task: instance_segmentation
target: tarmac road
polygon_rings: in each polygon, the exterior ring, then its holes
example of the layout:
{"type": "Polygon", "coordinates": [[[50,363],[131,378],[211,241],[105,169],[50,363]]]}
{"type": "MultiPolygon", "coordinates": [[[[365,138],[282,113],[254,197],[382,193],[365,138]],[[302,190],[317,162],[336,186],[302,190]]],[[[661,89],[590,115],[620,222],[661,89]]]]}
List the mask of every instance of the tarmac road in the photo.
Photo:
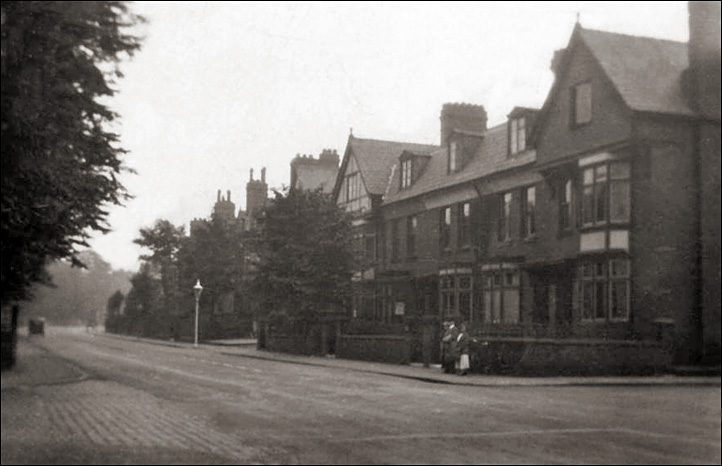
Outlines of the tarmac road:
{"type": "Polygon", "coordinates": [[[378,373],[377,364],[292,358],[269,360],[253,348],[239,349],[181,344],[160,344],[99,334],[50,330],[45,338],[20,339],[18,367],[2,374],[2,464],[70,463],[81,464],[241,463],[372,464],[586,463],[605,464],[720,464],[720,378],[697,385],[666,383],[578,385],[540,382],[483,384],[483,376],[455,379],[467,384],[435,383],[409,378],[409,366],[386,366],[387,374],[378,373]]]}

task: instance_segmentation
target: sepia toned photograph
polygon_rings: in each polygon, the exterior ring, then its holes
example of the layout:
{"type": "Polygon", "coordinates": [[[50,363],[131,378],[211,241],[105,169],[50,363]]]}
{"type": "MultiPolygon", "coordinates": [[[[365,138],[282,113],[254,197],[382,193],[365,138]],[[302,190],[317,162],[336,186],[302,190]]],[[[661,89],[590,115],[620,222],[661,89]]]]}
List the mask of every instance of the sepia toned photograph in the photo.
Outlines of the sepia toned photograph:
{"type": "Polygon", "coordinates": [[[1,8],[2,342],[0,458],[2,464],[713,464],[722,463],[721,292],[721,3],[717,1],[355,2],[5,1],[1,8]]]}

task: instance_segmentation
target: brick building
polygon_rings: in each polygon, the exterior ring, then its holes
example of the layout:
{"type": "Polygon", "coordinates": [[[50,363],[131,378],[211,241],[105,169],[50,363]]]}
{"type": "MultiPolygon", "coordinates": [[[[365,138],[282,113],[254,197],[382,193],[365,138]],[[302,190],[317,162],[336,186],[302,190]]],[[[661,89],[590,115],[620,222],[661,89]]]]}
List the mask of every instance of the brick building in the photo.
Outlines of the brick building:
{"type": "MultiPolygon", "coordinates": [[[[265,179],[265,166],[261,171],[261,178],[258,180],[254,179],[254,172],[252,168],[250,171],[250,178],[246,185],[246,210],[239,209],[236,214],[236,205],[231,199],[231,191],[227,189],[226,196],[222,196],[222,191],[219,189],[217,193],[217,200],[213,207],[212,215],[217,216],[230,225],[235,225],[242,230],[247,231],[251,229],[253,225],[253,218],[254,214],[265,207],[269,201],[268,196],[268,186],[265,179]]],[[[204,225],[204,220],[200,219],[195,219],[190,221],[190,234],[192,235],[196,230],[204,225]]]]}
{"type": "Polygon", "coordinates": [[[510,364],[535,368],[577,369],[583,366],[635,372],[668,363],[672,357],[677,363],[720,362],[720,69],[720,4],[691,2],[690,7],[690,40],[689,44],[588,30],[577,24],[567,47],[553,55],[555,81],[542,109],[513,108],[505,123],[488,129],[484,107],[465,104],[445,104],[441,114],[441,147],[349,138],[334,192],[337,203],[355,214],[358,266],[352,317],[381,325],[404,323],[410,344],[423,347],[421,328],[449,317],[470,322],[475,333],[493,343],[510,364]]]}
{"type": "MultiPolygon", "coordinates": [[[[253,271],[249,264],[249,259],[246,255],[243,266],[243,276],[239,277],[238,290],[225,292],[212,298],[212,311],[210,315],[204,314],[201,324],[202,334],[213,338],[246,336],[250,332],[256,333],[257,325],[256,318],[257,304],[240,292],[245,282],[253,271]]],[[[247,231],[253,228],[255,213],[264,208],[268,203],[268,186],[266,182],[265,167],[261,169],[261,179],[254,179],[254,170],[250,169],[250,178],[246,185],[246,210],[240,209],[236,212],[236,205],[231,199],[231,190],[227,191],[225,197],[219,189],[217,199],[213,207],[212,214],[215,218],[219,218],[227,225],[243,231],[247,231]]],[[[207,228],[209,224],[207,219],[195,219],[190,222],[190,235],[194,236],[203,228],[207,228]]]]}
{"type": "Polygon", "coordinates": [[[339,168],[339,156],[336,150],[324,149],[317,159],[310,155],[297,155],[291,162],[291,174],[290,185],[291,189],[296,189],[315,190],[320,188],[325,193],[330,193],[332,192],[339,168]]]}

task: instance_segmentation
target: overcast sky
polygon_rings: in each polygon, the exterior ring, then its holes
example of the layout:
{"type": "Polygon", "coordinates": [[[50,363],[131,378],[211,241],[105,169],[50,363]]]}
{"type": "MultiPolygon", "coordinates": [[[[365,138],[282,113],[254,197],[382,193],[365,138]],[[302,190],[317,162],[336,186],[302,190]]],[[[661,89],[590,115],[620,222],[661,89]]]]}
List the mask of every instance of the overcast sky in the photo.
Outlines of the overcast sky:
{"type": "Polygon", "coordinates": [[[336,149],[342,156],[351,127],[357,137],[439,144],[439,113],[444,102],[464,102],[485,105],[491,126],[502,122],[514,106],[541,107],[553,80],[549,65],[554,51],[567,45],[577,17],[585,28],[682,41],[688,40],[687,2],[565,2],[382,3],[212,3],[138,2],[131,7],[149,21],[136,31],[145,38],[142,49],[132,61],[121,64],[126,77],[118,83],[119,93],[110,104],[121,116],[122,146],[130,151],[124,163],[138,172],[122,176],[124,184],[135,198],[121,208],[112,208],[108,220],[114,231],[91,241],[91,246],[115,267],[137,271],[140,249],[131,243],[141,227],[149,227],[160,217],[181,226],[196,217],[209,218],[218,189],[230,190],[237,207],[245,208],[245,185],[252,167],[258,179],[261,167],[267,167],[267,180],[271,188],[289,185],[291,159],[298,153],[318,155],[323,148],[336,149]]]}

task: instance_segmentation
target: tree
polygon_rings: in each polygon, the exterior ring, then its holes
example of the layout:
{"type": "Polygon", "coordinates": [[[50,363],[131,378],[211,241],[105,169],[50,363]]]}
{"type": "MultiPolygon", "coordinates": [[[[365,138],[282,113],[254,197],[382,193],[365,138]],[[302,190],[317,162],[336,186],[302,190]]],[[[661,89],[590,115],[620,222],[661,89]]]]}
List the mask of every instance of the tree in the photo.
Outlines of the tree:
{"type": "Polygon", "coordinates": [[[125,315],[131,331],[137,335],[149,336],[161,333],[158,326],[164,326],[163,330],[167,330],[167,323],[162,313],[163,292],[159,276],[155,273],[151,264],[147,263],[141,265],[139,272],[131,278],[132,287],[126,298],[125,315]]]}
{"type": "Polygon", "coordinates": [[[118,324],[120,316],[121,307],[125,298],[124,294],[118,289],[113,295],[111,295],[107,302],[105,317],[105,323],[106,331],[111,332],[118,332],[118,324]]]}
{"type": "Polygon", "coordinates": [[[334,203],[331,197],[319,191],[292,190],[286,193],[276,192],[274,200],[257,220],[258,229],[253,236],[251,250],[257,255],[253,283],[254,293],[265,307],[290,318],[311,321],[317,318],[320,311],[340,308],[347,304],[350,293],[353,260],[351,227],[348,215],[334,203]]]}
{"type": "Polygon", "coordinates": [[[181,289],[190,292],[197,279],[201,280],[205,289],[204,294],[205,299],[210,299],[215,309],[219,300],[225,295],[237,292],[243,274],[244,258],[244,242],[243,231],[234,223],[229,223],[214,214],[210,221],[205,221],[197,228],[192,236],[186,239],[179,253],[179,265],[181,277],[180,284],[181,289]]]}
{"type": "Polygon", "coordinates": [[[1,137],[2,157],[0,174],[2,187],[1,219],[2,239],[2,303],[28,298],[30,284],[48,279],[43,270],[48,261],[64,258],[76,265],[82,265],[77,251],[86,245],[92,231],[109,232],[106,220],[108,205],[119,204],[130,197],[117,177],[125,169],[121,159],[125,151],[118,145],[118,137],[108,126],[117,116],[105,103],[116,91],[111,87],[122,74],[118,68],[119,60],[133,55],[140,47],[140,39],[124,31],[143,19],[129,12],[124,2],[10,2],[2,2],[2,60],[1,137]]]}
{"type": "Polygon", "coordinates": [[[152,228],[144,228],[140,229],[140,237],[135,239],[134,243],[151,250],[151,254],[141,255],[140,259],[153,262],[159,265],[175,261],[183,239],[185,236],[185,229],[183,225],[177,227],[167,220],[158,219],[152,228]]]}

